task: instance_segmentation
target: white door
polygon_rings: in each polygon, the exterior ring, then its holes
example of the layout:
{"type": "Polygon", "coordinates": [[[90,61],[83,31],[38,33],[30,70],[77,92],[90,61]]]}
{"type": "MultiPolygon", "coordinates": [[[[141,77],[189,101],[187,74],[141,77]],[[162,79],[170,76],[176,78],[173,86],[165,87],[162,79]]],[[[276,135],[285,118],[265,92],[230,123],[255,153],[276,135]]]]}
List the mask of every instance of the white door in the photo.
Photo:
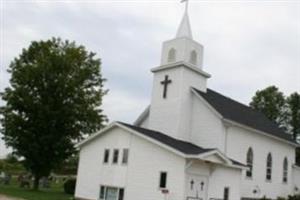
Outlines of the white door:
{"type": "Polygon", "coordinates": [[[107,187],[106,193],[105,200],[117,200],[118,196],[118,190],[117,188],[107,187]]]}
{"type": "Polygon", "coordinates": [[[198,175],[189,174],[187,175],[186,186],[186,200],[207,200],[206,198],[207,194],[208,182],[207,177],[198,175]]]}

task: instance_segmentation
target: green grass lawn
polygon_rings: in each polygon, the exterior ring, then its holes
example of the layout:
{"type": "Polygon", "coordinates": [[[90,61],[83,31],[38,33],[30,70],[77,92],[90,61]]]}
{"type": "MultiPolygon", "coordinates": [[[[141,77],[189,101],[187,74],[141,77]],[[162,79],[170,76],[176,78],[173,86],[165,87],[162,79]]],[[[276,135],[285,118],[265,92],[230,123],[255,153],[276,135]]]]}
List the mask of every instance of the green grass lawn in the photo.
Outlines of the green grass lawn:
{"type": "Polygon", "coordinates": [[[68,200],[73,199],[71,195],[64,194],[62,184],[52,184],[50,189],[41,189],[38,191],[34,191],[30,189],[28,189],[20,188],[16,181],[15,180],[8,186],[0,185],[0,194],[1,194],[12,197],[16,197],[21,198],[27,200],[68,200]]]}

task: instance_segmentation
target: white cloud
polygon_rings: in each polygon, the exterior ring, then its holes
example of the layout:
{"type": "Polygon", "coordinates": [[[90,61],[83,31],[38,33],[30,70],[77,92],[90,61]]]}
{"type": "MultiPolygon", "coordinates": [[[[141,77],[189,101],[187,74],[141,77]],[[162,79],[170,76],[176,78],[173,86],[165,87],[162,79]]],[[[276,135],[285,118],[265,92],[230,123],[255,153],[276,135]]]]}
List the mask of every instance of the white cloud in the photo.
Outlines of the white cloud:
{"type": "Polygon", "coordinates": [[[141,113],[149,104],[149,99],[145,98],[141,98],[131,93],[122,90],[118,90],[117,87],[115,90],[111,90],[109,94],[109,95],[104,98],[103,107],[107,109],[105,109],[105,114],[108,116],[110,121],[122,121],[130,123],[133,123],[133,119],[137,118],[141,113]]]}
{"type": "MultiPolygon", "coordinates": [[[[1,42],[0,91],[8,85],[8,74],[5,72],[10,61],[21,52],[21,49],[28,46],[32,40],[48,39],[53,36],[59,36],[65,39],[75,40],[78,44],[82,44],[102,58],[102,70],[104,75],[108,80],[106,87],[110,89],[110,93],[105,97],[103,107],[110,120],[120,120],[132,122],[142,110],[150,101],[152,78],[150,69],[159,65],[161,46],[162,42],[174,37],[182,15],[183,6],[176,1],[153,1],[110,1],[100,0],[98,1],[4,1],[1,22],[1,42]]],[[[276,85],[287,94],[300,89],[300,1],[227,1],[190,1],[190,15],[194,38],[205,46],[205,70],[213,75],[208,86],[214,89],[243,102],[248,103],[256,90],[271,85],[276,85]]],[[[4,148],[0,141],[0,156],[4,148]]]]}

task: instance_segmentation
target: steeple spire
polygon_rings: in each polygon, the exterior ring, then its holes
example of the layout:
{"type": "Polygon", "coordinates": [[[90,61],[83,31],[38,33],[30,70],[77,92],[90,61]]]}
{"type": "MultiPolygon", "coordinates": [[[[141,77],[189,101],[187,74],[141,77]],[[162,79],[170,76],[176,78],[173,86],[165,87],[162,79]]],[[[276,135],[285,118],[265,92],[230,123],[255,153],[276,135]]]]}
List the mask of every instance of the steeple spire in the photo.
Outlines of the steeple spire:
{"type": "Polygon", "coordinates": [[[181,22],[177,32],[176,38],[185,37],[192,39],[193,39],[192,34],[189,18],[188,13],[188,4],[189,0],[183,0],[180,2],[184,2],[186,3],[185,12],[184,14],[181,22]]]}
{"type": "Polygon", "coordinates": [[[181,0],[182,3],[185,3],[185,10],[179,27],[177,31],[176,37],[171,40],[164,42],[162,51],[161,62],[162,66],[166,65],[170,65],[177,64],[180,62],[191,65],[191,66],[196,67],[200,70],[202,70],[203,60],[203,46],[193,39],[189,18],[188,14],[189,8],[188,6],[189,0],[181,0]]]}

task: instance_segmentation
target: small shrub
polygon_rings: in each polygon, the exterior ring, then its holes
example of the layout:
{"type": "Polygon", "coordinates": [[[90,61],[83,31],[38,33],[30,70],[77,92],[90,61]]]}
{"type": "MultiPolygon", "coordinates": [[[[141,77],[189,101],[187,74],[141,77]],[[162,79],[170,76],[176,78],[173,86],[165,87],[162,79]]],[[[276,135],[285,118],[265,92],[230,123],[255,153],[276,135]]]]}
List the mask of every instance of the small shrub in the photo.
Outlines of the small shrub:
{"type": "Polygon", "coordinates": [[[75,195],[73,194],[75,194],[76,180],[77,179],[68,179],[64,184],[64,192],[67,194],[75,195]]]}
{"type": "Polygon", "coordinates": [[[289,195],[288,198],[288,200],[300,200],[300,195],[292,195],[294,196],[289,195]]]}
{"type": "Polygon", "coordinates": [[[270,199],[265,196],[259,200],[272,200],[270,199]]]}
{"type": "Polygon", "coordinates": [[[278,197],[277,200],[288,200],[286,198],[282,197],[278,197]]]}

